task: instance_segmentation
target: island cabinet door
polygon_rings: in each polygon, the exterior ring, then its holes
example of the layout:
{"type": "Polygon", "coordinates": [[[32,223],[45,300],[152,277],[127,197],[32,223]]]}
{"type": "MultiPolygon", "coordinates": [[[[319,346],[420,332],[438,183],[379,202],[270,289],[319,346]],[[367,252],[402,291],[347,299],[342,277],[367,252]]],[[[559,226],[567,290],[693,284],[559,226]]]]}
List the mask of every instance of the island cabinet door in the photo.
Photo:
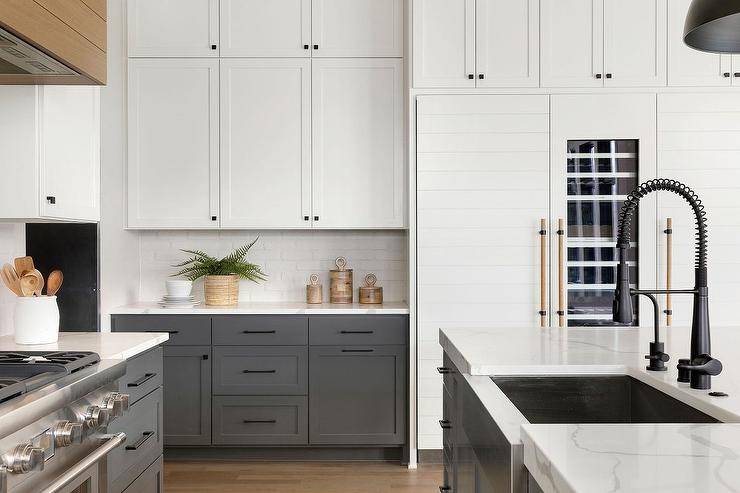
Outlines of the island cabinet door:
{"type": "Polygon", "coordinates": [[[309,365],[309,444],[360,445],[399,445],[405,442],[406,385],[407,347],[402,345],[383,346],[316,346],[310,348],[309,365]]]}
{"type": "Polygon", "coordinates": [[[164,445],[169,446],[194,445],[211,445],[211,348],[207,346],[181,346],[179,347],[165,347],[164,358],[164,402],[168,403],[164,407],[164,445]]]}

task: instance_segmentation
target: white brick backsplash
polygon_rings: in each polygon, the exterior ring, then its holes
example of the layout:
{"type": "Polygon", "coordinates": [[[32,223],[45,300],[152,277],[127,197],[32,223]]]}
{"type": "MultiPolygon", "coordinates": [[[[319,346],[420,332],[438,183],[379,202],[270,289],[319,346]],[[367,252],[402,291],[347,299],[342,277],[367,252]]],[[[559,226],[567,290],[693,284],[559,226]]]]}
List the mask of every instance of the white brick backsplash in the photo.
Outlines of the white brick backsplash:
{"type": "MultiPolygon", "coordinates": [[[[140,233],[141,266],[140,295],[142,300],[157,300],[164,294],[164,283],[177,269],[171,266],[187,258],[181,249],[198,249],[219,257],[259,236],[259,240],[248,256],[249,261],[259,264],[268,275],[268,281],[261,284],[242,282],[240,289],[240,300],[262,302],[305,301],[305,288],[311,273],[318,273],[324,288],[324,297],[328,301],[329,270],[334,267],[334,259],[339,256],[347,257],[349,268],[353,268],[355,289],[362,285],[365,274],[372,272],[377,275],[379,285],[383,286],[385,301],[405,301],[408,297],[408,240],[406,232],[400,231],[270,231],[262,232],[240,231],[145,231],[140,233]]],[[[194,289],[196,295],[203,295],[202,282],[197,282],[194,289]]]]}
{"type": "MultiPolygon", "coordinates": [[[[0,265],[6,263],[12,264],[14,258],[25,254],[25,229],[24,225],[12,224],[0,224],[0,265]]],[[[13,311],[16,297],[3,285],[0,289],[0,335],[13,334],[13,321],[12,323],[13,311]]]]}

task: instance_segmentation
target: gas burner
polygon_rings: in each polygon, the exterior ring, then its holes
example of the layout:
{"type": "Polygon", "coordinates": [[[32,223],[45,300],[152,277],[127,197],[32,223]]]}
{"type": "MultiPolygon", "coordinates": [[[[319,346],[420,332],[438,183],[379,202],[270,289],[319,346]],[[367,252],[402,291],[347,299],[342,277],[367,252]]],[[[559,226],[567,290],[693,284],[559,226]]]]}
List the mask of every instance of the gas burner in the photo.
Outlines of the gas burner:
{"type": "MultiPolygon", "coordinates": [[[[68,351],[30,351],[28,352],[0,352],[0,365],[8,363],[11,364],[50,364],[61,365],[71,373],[80,369],[99,362],[99,357],[96,353],[90,352],[68,351]]],[[[0,372],[0,379],[2,374],[0,372]]]]}

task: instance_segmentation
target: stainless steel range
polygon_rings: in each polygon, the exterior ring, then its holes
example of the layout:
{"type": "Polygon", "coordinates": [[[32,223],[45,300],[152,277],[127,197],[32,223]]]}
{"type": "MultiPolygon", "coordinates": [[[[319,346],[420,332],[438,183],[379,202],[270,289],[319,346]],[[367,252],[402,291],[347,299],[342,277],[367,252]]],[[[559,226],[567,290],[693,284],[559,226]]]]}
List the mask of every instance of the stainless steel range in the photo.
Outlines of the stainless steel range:
{"type": "Polygon", "coordinates": [[[125,434],[106,434],[107,424],[128,411],[128,395],[119,393],[117,380],[125,374],[126,364],[122,361],[101,361],[97,354],[89,352],[0,352],[0,471],[0,493],[104,493],[106,489],[106,457],[109,452],[125,442],[125,434]]]}

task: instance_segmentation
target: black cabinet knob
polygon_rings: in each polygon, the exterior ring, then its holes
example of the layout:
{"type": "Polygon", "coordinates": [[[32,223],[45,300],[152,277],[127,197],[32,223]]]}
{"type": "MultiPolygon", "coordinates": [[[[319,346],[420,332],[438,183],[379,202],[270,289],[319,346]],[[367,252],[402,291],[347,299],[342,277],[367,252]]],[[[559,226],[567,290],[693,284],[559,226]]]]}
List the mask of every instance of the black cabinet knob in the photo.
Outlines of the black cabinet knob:
{"type": "Polygon", "coordinates": [[[212,50],[216,50],[217,49],[217,45],[216,44],[212,44],[211,47],[212,50]]]}
{"type": "Polygon", "coordinates": [[[595,74],[595,78],[598,79],[602,79],[602,74],[595,74]]]}
{"type": "Polygon", "coordinates": [[[47,203],[53,205],[56,203],[56,199],[55,196],[47,196],[46,199],[47,203]]]}
{"type": "Polygon", "coordinates": [[[470,80],[474,79],[474,74],[468,74],[468,79],[472,79],[470,80]]]}
{"type": "Polygon", "coordinates": [[[313,47],[314,50],[318,50],[319,49],[319,45],[318,44],[314,44],[313,47]]]}
{"type": "Polygon", "coordinates": [[[211,220],[213,221],[217,221],[217,216],[211,216],[211,220]]]}
{"type": "Polygon", "coordinates": [[[483,74],[479,74],[478,77],[480,79],[484,79],[485,77],[485,75],[483,74]]]}
{"type": "Polygon", "coordinates": [[[304,216],[304,221],[308,221],[310,220],[310,216],[304,216]]]}
{"type": "Polygon", "coordinates": [[[607,73],[606,76],[607,79],[611,79],[612,78],[612,74],[611,73],[607,73]]]}
{"type": "Polygon", "coordinates": [[[723,75],[723,77],[727,78],[731,77],[731,73],[729,72],[724,72],[723,75]]]}
{"type": "Polygon", "coordinates": [[[314,216],[314,221],[319,221],[319,216],[314,216]]]}
{"type": "Polygon", "coordinates": [[[307,44],[304,44],[303,46],[304,50],[307,50],[311,47],[307,44]]]}

